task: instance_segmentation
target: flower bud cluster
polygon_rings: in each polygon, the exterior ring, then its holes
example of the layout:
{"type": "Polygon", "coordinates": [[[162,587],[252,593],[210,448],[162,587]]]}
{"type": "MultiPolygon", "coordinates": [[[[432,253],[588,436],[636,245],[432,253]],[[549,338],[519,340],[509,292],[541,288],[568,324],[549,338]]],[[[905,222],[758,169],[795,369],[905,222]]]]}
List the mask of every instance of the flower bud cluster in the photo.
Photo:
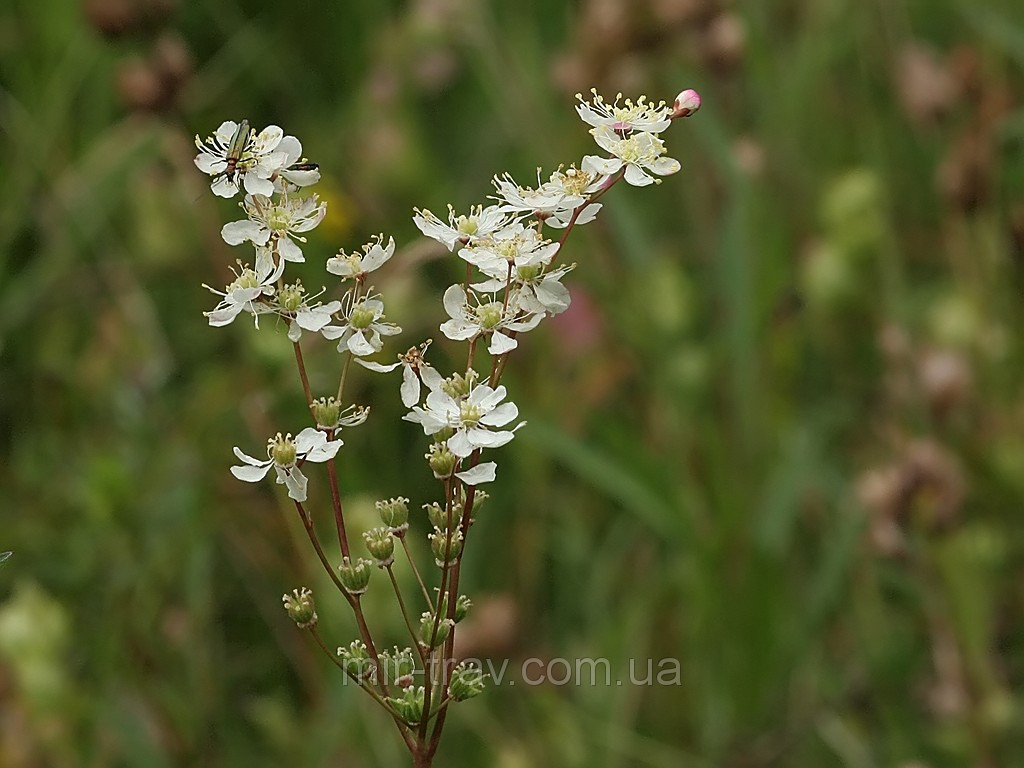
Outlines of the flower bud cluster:
{"type": "Polygon", "coordinates": [[[290,619],[295,622],[298,627],[304,629],[311,629],[315,627],[318,621],[312,593],[308,588],[295,589],[291,594],[283,594],[282,601],[285,609],[290,619]]]}
{"type": "Polygon", "coordinates": [[[367,591],[373,562],[360,558],[354,562],[348,557],[344,557],[338,569],[340,581],[348,593],[353,596],[361,595],[367,591]]]}

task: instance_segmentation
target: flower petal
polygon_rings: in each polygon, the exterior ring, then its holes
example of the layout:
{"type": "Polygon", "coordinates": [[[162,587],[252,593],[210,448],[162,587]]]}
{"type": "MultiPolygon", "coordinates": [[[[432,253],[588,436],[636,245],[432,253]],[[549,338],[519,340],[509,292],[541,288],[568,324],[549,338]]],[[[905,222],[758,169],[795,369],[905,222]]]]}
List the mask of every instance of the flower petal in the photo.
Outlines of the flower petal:
{"type": "Polygon", "coordinates": [[[496,476],[496,462],[484,462],[462,472],[456,473],[456,477],[463,481],[466,485],[473,486],[494,481],[496,476]]]}

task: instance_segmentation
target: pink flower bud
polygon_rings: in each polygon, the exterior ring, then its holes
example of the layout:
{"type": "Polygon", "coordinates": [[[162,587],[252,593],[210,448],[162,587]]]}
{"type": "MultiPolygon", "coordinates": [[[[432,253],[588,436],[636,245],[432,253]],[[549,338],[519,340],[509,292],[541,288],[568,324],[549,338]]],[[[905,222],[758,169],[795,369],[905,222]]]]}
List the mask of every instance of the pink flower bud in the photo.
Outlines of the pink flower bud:
{"type": "Polygon", "coordinates": [[[701,105],[701,98],[698,92],[693,89],[686,89],[679,93],[674,102],[674,111],[672,117],[688,117],[697,112],[701,105]]]}

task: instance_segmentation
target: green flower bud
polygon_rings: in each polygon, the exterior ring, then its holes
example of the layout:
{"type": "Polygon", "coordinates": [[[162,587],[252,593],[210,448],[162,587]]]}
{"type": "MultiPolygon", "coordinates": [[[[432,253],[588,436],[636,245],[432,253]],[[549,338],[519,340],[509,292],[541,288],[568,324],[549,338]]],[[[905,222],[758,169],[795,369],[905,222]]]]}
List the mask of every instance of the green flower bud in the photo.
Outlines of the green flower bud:
{"type": "Polygon", "coordinates": [[[463,542],[463,533],[457,529],[447,532],[435,527],[435,532],[428,536],[437,566],[442,567],[455,561],[462,550],[463,542]]]}
{"type": "Polygon", "coordinates": [[[424,612],[421,616],[419,631],[420,637],[422,644],[432,650],[442,644],[450,633],[453,623],[450,619],[442,618],[438,623],[433,645],[430,644],[431,636],[434,631],[434,624],[435,618],[433,613],[429,612],[424,612]]]}
{"type": "Polygon", "coordinates": [[[345,557],[339,567],[339,579],[347,591],[352,595],[358,595],[367,592],[372,563],[360,557],[354,564],[349,557],[345,557]]]}
{"type": "Polygon", "coordinates": [[[423,686],[416,688],[410,686],[404,690],[402,697],[388,697],[384,700],[390,705],[401,720],[410,725],[414,725],[422,719],[424,706],[425,690],[423,686]]]}
{"type": "Polygon", "coordinates": [[[307,588],[296,589],[290,594],[284,594],[282,598],[284,607],[290,619],[294,621],[299,628],[308,629],[316,626],[318,619],[316,612],[312,592],[307,588]]]}
{"type": "Polygon", "coordinates": [[[408,528],[408,508],[409,498],[397,497],[386,500],[376,501],[375,506],[382,523],[388,527],[393,534],[402,535],[408,528]]]}
{"type": "Polygon", "coordinates": [[[279,466],[286,467],[294,465],[296,458],[296,447],[290,433],[285,436],[278,432],[275,437],[268,440],[268,456],[279,466]]]}
{"type": "MultiPolygon", "coordinates": [[[[467,616],[473,602],[465,595],[460,595],[456,601],[454,616],[454,623],[458,624],[467,616]]],[[[441,598],[441,611],[442,615],[447,616],[448,612],[448,596],[447,593],[441,598]]],[[[436,587],[435,592],[439,591],[436,587]]]]}
{"type": "Polygon", "coordinates": [[[343,669],[360,682],[374,671],[374,664],[368,653],[367,646],[359,640],[354,640],[349,647],[339,647],[336,654],[340,657],[343,669]]]}
{"type": "Polygon", "coordinates": [[[363,536],[367,549],[379,567],[385,567],[393,563],[394,539],[389,528],[381,527],[365,532],[363,536]]]}
{"type": "MultiPolygon", "coordinates": [[[[423,507],[427,512],[427,518],[434,527],[443,530],[447,527],[447,514],[442,506],[435,502],[429,504],[424,504],[423,507]]],[[[457,527],[462,519],[462,505],[458,503],[452,504],[452,527],[457,527]]]]}
{"type": "Polygon", "coordinates": [[[455,469],[458,459],[448,448],[445,443],[439,442],[431,445],[428,453],[424,455],[435,477],[442,480],[451,476],[455,469]]]}
{"type": "Polygon", "coordinates": [[[462,621],[467,616],[472,605],[472,601],[465,595],[460,595],[456,601],[454,616],[454,620],[456,624],[462,621]]]}
{"type": "Polygon", "coordinates": [[[339,402],[333,397],[322,398],[313,401],[310,405],[310,410],[318,428],[324,430],[334,429],[337,428],[341,412],[341,407],[339,402]]]}
{"type": "Polygon", "coordinates": [[[454,701],[461,702],[479,695],[484,689],[486,676],[479,668],[463,662],[454,669],[449,684],[449,690],[451,697],[454,701]]]}
{"type": "Polygon", "coordinates": [[[392,652],[384,651],[379,654],[380,665],[386,682],[404,688],[411,686],[416,669],[416,661],[411,648],[399,650],[396,646],[392,652]]]}

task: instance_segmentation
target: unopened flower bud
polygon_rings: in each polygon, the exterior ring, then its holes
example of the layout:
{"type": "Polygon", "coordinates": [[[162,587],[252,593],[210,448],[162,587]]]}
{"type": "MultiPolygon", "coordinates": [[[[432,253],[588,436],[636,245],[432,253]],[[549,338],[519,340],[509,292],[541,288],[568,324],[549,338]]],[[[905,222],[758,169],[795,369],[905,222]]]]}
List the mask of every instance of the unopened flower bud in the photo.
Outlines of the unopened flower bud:
{"type": "MultiPolygon", "coordinates": [[[[456,601],[454,615],[454,623],[457,624],[467,616],[473,602],[465,595],[460,595],[456,601]]],[[[441,612],[443,616],[448,616],[448,595],[446,592],[441,601],[441,612]]],[[[439,591],[435,587],[435,592],[439,591]]]]}
{"type": "Polygon", "coordinates": [[[315,627],[318,621],[312,593],[308,588],[295,589],[291,594],[284,594],[282,598],[284,607],[290,619],[294,621],[299,628],[308,629],[315,627]]]}
{"type": "Polygon", "coordinates": [[[359,640],[355,640],[347,647],[339,647],[336,654],[340,657],[343,669],[357,680],[361,680],[373,671],[374,665],[368,653],[367,646],[359,640]]]}
{"type": "MultiPolygon", "coordinates": [[[[443,507],[436,502],[422,505],[426,511],[429,521],[434,527],[444,530],[447,526],[447,515],[443,507]]],[[[453,514],[453,520],[457,519],[453,514]]]]}
{"type": "Polygon", "coordinates": [[[463,533],[457,529],[447,532],[436,527],[434,532],[428,536],[437,566],[442,567],[455,561],[461,552],[463,544],[463,533]]]}
{"type": "Polygon", "coordinates": [[[447,637],[453,625],[452,620],[444,618],[437,622],[436,635],[434,631],[435,618],[433,613],[429,612],[424,612],[421,616],[419,631],[421,642],[431,650],[441,645],[447,637]],[[431,638],[433,634],[433,644],[431,644],[431,638]]]}
{"type": "Polygon", "coordinates": [[[367,591],[372,565],[370,561],[360,558],[354,563],[346,556],[339,567],[339,579],[347,591],[352,595],[359,595],[367,591]]]}
{"type": "Polygon", "coordinates": [[[410,686],[404,690],[402,697],[386,697],[386,702],[390,705],[401,720],[407,724],[414,725],[422,719],[424,706],[425,690],[423,686],[416,688],[410,686]]]}
{"type": "Polygon", "coordinates": [[[444,479],[450,477],[455,469],[458,459],[447,446],[446,443],[435,443],[430,446],[429,451],[425,456],[436,479],[444,479]]]}
{"type": "Polygon", "coordinates": [[[397,497],[386,500],[375,501],[375,507],[383,524],[387,526],[393,534],[401,536],[408,528],[408,508],[409,498],[397,497]]]}
{"type": "Polygon", "coordinates": [[[478,488],[475,492],[473,501],[472,512],[474,515],[479,512],[482,507],[491,496],[484,490],[478,488]]]}
{"type": "Polygon", "coordinates": [[[363,536],[367,549],[372,557],[376,560],[379,567],[386,567],[394,563],[394,539],[389,528],[385,527],[380,527],[365,532],[363,536]]]}
{"type": "Polygon", "coordinates": [[[701,105],[701,98],[698,92],[693,89],[686,89],[679,93],[675,99],[673,117],[689,117],[698,111],[701,105]]]}
{"type": "Polygon", "coordinates": [[[416,664],[412,649],[407,647],[401,650],[396,647],[391,652],[383,651],[379,654],[380,666],[386,682],[398,685],[403,688],[411,686],[416,669],[416,664]]]}
{"type": "Polygon", "coordinates": [[[449,690],[452,700],[459,702],[472,698],[480,694],[484,690],[486,676],[479,668],[463,662],[454,669],[449,684],[449,690]]]}
{"type": "Polygon", "coordinates": [[[454,620],[456,624],[462,621],[467,616],[472,605],[472,601],[465,595],[460,595],[456,600],[454,616],[454,620]]]}
{"type": "Polygon", "coordinates": [[[323,430],[334,429],[338,426],[341,410],[340,403],[333,397],[315,399],[310,405],[310,409],[314,419],[318,428],[323,430]]]}

